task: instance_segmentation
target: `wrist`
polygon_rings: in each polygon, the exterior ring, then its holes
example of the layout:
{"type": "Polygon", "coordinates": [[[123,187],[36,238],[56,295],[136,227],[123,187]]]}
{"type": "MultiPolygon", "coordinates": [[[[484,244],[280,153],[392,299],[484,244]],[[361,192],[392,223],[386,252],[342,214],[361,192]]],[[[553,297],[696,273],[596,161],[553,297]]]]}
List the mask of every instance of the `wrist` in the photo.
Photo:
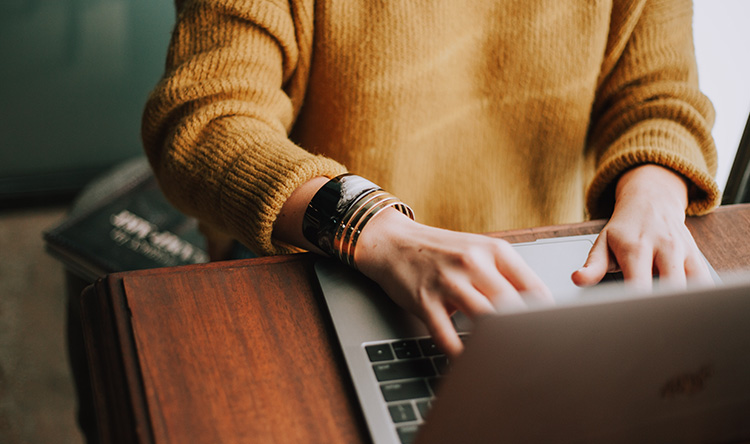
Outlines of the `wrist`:
{"type": "Polygon", "coordinates": [[[648,200],[676,206],[684,213],[688,205],[688,186],[687,181],[684,177],[669,169],[655,164],[646,164],[634,168],[624,173],[617,182],[615,194],[615,201],[616,207],[618,202],[636,200],[648,200]]]}
{"type": "Polygon", "coordinates": [[[366,275],[373,277],[373,271],[388,262],[392,262],[394,255],[403,254],[403,249],[405,245],[413,246],[416,235],[414,229],[423,226],[406,216],[396,209],[388,208],[374,217],[362,232],[355,252],[354,259],[358,269],[366,275]]]}

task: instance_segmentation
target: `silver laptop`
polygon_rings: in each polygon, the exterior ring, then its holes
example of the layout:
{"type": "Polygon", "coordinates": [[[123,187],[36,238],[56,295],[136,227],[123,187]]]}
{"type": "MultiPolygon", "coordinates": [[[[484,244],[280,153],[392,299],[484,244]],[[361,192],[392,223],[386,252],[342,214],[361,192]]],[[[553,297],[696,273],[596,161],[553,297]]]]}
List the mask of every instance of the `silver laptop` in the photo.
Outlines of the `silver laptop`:
{"type": "Polygon", "coordinates": [[[372,281],[334,262],[322,259],[316,263],[316,271],[374,444],[413,442],[419,432],[424,442],[718,442],[750,438],[750,283],[680,292],[678,297],[664,289],[647,295],[635,294],[625,286],[607,286],[584,290],[573,286],[569,275],[583,264],[596,235],[552,239],[516,245],[517,250],[554,292],[558,306],[484,317],[475,328],[464,316],[454,316],[455,329],[466,334],[466,352],[455,362],[450,362],[435,347],[420,321],[394,304],[372,281]]]}

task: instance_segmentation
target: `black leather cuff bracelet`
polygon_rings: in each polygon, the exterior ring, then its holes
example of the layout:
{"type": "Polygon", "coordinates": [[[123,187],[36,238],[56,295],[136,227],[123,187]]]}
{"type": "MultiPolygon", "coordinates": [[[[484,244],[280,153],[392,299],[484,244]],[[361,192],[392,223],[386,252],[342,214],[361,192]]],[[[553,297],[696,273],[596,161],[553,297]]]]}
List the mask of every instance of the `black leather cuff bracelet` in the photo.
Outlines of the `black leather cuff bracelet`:
{"type": "Polygon", "coordinates": [[[369,192],[379,190],[378,186],[362,177],[351,174],[343,174],[328,181],[314,196],[310,202],[304,216],[302,229],[304,237],[313,244],[332,257],[336,257],[334,249],[334,238],[338,227],[342,222],[347,212],[358,199],[369,192]]]}
{"type": "Polygon", "coordinates": [[[329,255],[355,268],[354,253],[357,241],[362,230],[369,220],[386,208],[393,207],[414,220],[413,212],[407,205],[364,178],[349,173],[332,179],[317,192],[309,204],[303,219],[303,234],[307,240],[329,255]]]}

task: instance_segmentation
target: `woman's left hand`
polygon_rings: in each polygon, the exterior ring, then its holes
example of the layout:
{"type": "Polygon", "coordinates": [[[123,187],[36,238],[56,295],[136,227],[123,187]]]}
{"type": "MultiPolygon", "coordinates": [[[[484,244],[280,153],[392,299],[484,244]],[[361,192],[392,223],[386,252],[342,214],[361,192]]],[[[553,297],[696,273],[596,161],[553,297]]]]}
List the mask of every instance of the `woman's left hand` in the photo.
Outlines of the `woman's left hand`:
{"type": "Polygon", "coordinates": [[[598,283],[608,272],[621,271],[625,280],[642,288],[651,288],[653,277],[658,276],[660,281],[685,287],[687,280],[711,282],[710,272],[691,234],[685,224],[685,210],[687,206],[687,186],[683,178],[672,171],[657,165],[647,164],[632,169],[622,175],[616,186],[615,207],[612,216],[600,234],[591,250],[585,265],[571,276],[578,286],[589,286],[598,283]]]}

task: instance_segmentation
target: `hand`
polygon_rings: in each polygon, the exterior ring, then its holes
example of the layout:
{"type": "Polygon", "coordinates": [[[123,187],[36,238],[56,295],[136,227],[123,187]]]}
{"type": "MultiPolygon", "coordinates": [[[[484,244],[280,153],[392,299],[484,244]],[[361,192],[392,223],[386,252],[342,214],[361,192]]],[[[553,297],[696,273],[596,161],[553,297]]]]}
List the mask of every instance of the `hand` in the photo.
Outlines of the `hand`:
{"type": "Polygon", "coordinates": [[[511,246],[505,241],[481,235],[450,231],[426,226],[412,221],[395,210],[389,208],[374,217],[361,234],[355,253],[355,261],[360,271],[378,283],[397,304],[419,317],[426,325],[438,346],[450,356],[455,356],[461,352],[462,344],[450,320],[450,315],[456,310],[461,310],[470,318],[493,312],[497,306],[501,309],[526,306],[522,297],[552,302],[552,298],[548,289],[511,246]]]}
{"type": "MultiPolygon", "coordinates": [[[[493,312],[497,306],[502,309],[525,306],[524,300],[532,298],[540,301],[553,302],[549,290],[507,242],[480,235],[449,231],[418,224],[394,209],[386,209],[370,220],[358,240],[354,259],[360,271],[378,283],[396,303],[422,319],[439,347],[450,356],[455,356],[464,348],[449,317],[456,310],[461,310],[470,318],[493,312]]],[[[300,228],[305,210],[312,197],[328,179],[319,176],[297,188],[285,203],[274,227],[274,237],[283,242],[321,253],[319,249],[305,239],[300,228]]]]}
{"type": "Polygon", "coordinates": [[[647,164],[633,169],[623,174],[617,185],[614,212],[597,239],[583,268],[573,273],[572,278],[578,286],[589,286],[598,283],[606,273],[621,270],[625,280],[641,288],[651,288],[653,275],[659,276],[660,281],[684,287],[688,279],[711,283],[711,275],[693,238],[685,224],[685,210],[687,206],[687,186],[684,180],[671,170],[655,165],[647,164]]]}

